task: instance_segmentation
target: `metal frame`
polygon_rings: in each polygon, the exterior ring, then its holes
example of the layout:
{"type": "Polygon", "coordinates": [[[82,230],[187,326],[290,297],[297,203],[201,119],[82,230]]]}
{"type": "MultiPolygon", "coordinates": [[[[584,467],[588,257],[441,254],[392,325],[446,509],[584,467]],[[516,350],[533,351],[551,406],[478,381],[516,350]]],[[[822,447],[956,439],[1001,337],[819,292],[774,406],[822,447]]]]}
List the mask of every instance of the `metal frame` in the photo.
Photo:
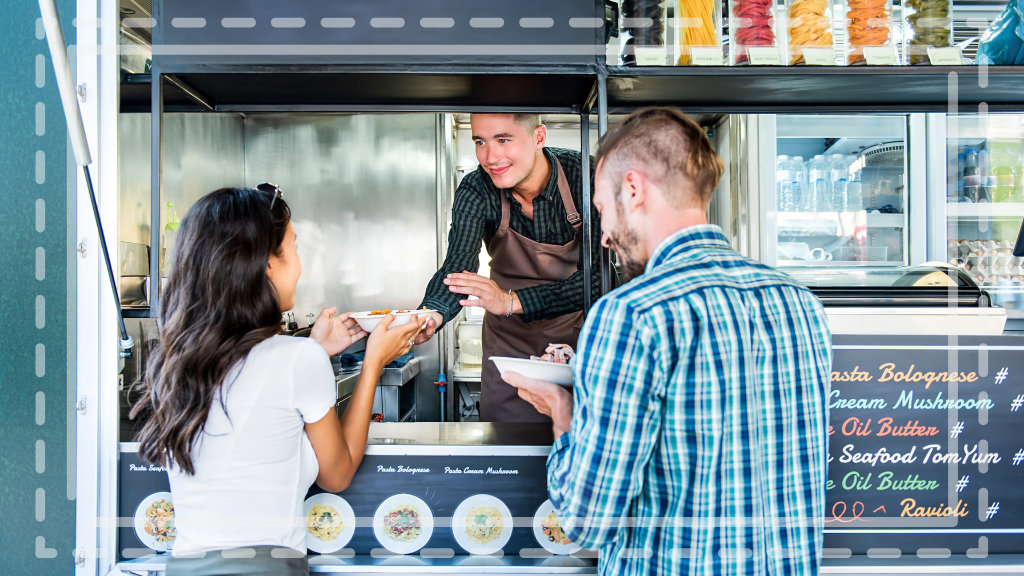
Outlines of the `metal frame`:
{"type": "Polygon", "coordinates": [[[905,160],[905,174],[904,183],[906,198],[905,214],[904,247],[908,264],[912,266],[921,265],[928,261],[927,232],[928,234],[927,194],[930,181],[927,168],[928,154],[926,115],[922,113],[913,113],[908,115],[908,119],[905,160]]]}
{"type": "MultiPolygon", "coordinates": [[[[607,66],[600,55],[594,65],[413,65],[391,64],[361,65],[261,65],[156,63],[152,70],[150,91],[152,120],[151,222],[151,302],[150,317],[159,317],[160,277],[160,249],[164,94],[164,78],[205,110],[219,112],[516,112],[580,114],[584,170],[589,171],[589,136],[590,114],[596,105],[598,132],[603,136],[608,129],[609,99],[608,82],[623,78],[674,76],[699,80],[701,76],[728,76],[740,79],[760,74],[780,75],[798,80],[813,71],[808,68],[695,70],[683,68],[648,69],[607,66]],[[578,105],[541,107],[427,104],[250,105],[218,104],[215,94],[202,94],[174,76],[179,74],[231,74],[287,73],[301,75],[360,73],[427,75],[449,77],[454,75],[513,74],[526,76],[567,75],[594,77],[594,90],[578,105]]],[[[108,440],[116,437],[117,419],[108,414],[111,396],[116,415],[116,394],[109,394],[116,374],[116,342],[105,336],[113,333],[112,315],[99,292],[102,280],[95,253],[78,261],[78,392],[90,398],[85,417],[78,417],[78,457],[77,547],[94,551],[94,555],[85,554],[80,574],[106,573],[113,568],[114,535],[103,526],[97,527],[96,520],[115,517],[110,510],[115,495],[107,489],[116,485],[116,455],[113,461],[108,440]]],[[[109,61],[85,55],[79,61],[79,80],[97,87],[89,92],[100,95],[101,105],[88,101],[84,107],[88,132],[106,153],[117,147],[99,121],[112,109],[116,118],[118,90],[103,90],[117,83],[115,68],[96,70],[109,61]]],[[[764,213],[760,193],[745,199],[731,199],[751,203],[734,206],[733,218],[739,218],[740,251],[755,258],[774,257],[772,225],[764,213]]],[[[892,73],[945,75],[954,71],[970,76],[977,73],[973,67],[914,69],[902,67],[898,70],[873,70],[843,69],[841,75],[863,75],[865,79],[891,77],[892,73]]],[[[116,231],[116,165],[111,176],[100,170],[101,212],[116,231]]],[[[583,194],[584,274],[589,283],[591,272],[591,194],[583,194]]],[[[733,136],[765,141],[771,128],[756,115],[736,125],[733,136]]],[[[113,20],[116,16],[114,4],[101,6],[94,0],[80,0],[80,16],[97,15],[113,20]]],[[[778,112],[851,111],[852,106],[823,104],[772,108],[778,112]]],[[[687,111],[765,112],[769,107],[718,106],[687,106],[687,111]]],[[[612,288],[612,268],[607,249],[601,249],[601,293],[612,288]]],[[[77,45],[116,44],[116,28],[102,28],[115,36],[96,43],[89,28],[79,28],[77,45]]],[[[757,159],[743,154],[735,159],[746,166],[744,171],[756,186],[766,176],[757,170],[757,159]]],[[[1024,73],[1004,68],[989,67],[990,79],[1024,80],[1024,73]]],[[[857,111],[908,111],[908,104],[861,106],[857,111]]],[[[929,214],[928,225],[945,227],[945,218],[929,214]]],[[[1022,109],[1024,97],[1021,104],[995,104],[990,109],[1022,109]]],[[[613,111],[627,111],[651,102],[638,102],[636,106],[618,107],[613,111]]],[[[591,291],[584,292],[585,310],[592,304],[591,291]]],[[[91,228],[80,222],[79,228],[86,237],[91,228]]],[[[774,186],[763,186],[765,194],[774,194],[774,186]]],[[[116,158],[116,154],[100,153],[101,157],[116,158]]],[[[935,123],[929,117],[929,137],[935,123]]],[[[916,106],[914,111],[926,110],[930,106],[916,106]]],[[[967,98],[960,106],[971,106],[967,98]]],[[[79,214],[89,214],[79,206],[79,214]]]]}

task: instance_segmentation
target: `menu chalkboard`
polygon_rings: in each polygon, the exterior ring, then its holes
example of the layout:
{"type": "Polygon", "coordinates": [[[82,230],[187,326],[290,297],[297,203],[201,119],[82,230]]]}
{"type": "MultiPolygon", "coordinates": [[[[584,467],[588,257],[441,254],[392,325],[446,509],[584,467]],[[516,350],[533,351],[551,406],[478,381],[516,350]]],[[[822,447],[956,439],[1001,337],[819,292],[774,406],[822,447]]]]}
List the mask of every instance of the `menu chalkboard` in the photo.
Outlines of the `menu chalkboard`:
{"type": "Polygon", "coordinates": [[[946,337],[888,337],[838,336],[834,338],[834,356],[830,396],[829,459],[826,514],[826,555],[863,554],[884,555],[913,554],[940,556],[947,553],[973,555],[1024,552],[1024,423],[1024,338],[1008,336],[988,337],[961,337],[952,342],[946,337]]]}

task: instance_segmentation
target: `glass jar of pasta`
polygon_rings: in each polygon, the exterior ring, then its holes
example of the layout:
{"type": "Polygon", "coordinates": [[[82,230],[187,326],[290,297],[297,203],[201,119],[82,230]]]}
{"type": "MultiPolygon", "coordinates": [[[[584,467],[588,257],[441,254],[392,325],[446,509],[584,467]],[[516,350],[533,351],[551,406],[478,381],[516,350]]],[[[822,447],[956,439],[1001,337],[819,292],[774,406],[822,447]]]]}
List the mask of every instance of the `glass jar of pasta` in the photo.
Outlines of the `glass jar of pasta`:
{"type": "Polygon", "coordinates": [[[677,0],[675,24],[679,47],[677,65],[722,64],[721,39],[721,0],[677,0]]]}
{"type": "Polygon", "coordinates": [[[827,57],[831,65],[835,65],[832,0],[786,0],[787,29],[787,56],[788,64],[819,63],[822,57],[827,57]],[[812,57],[809,61],[805,57],[805,49],[809,57],[812,53],[819,58],[812,57]]]}
{"type": "Polygon", "coordinates": [[[911,65],[930,63],[928,47],[940,48],[953,46],[953,0],[903,0],[901,13],[906,37],[904,44],[905,62],[911,65]]]}
{"type": "Polygon", "coordinates": [[[665,7],[661,0],[622,0],[621,5],[622,22],[621,29],[627,36],[623,47],[622,64],[629,66],[658,64],[666,65],[667,51],[664,32],[665,18],[665,7]],[[652,61],[651,54],[655,56],[652,61]]]}
{"type": "Polygon", "coordinates": [[[864,48],[886,47],[893,46],[892,17],[892,0],[845,0],[844,28],[846,32],[845,53],[847,65],[866,63],[864,48]]]}
{"type": "Polygon", "coordinates": [[[775,0],[729,0],[730,60],[733,65],[750,64],[749,47],[779,47],[779,41],[776,27],[775,8],[775,0]]]}

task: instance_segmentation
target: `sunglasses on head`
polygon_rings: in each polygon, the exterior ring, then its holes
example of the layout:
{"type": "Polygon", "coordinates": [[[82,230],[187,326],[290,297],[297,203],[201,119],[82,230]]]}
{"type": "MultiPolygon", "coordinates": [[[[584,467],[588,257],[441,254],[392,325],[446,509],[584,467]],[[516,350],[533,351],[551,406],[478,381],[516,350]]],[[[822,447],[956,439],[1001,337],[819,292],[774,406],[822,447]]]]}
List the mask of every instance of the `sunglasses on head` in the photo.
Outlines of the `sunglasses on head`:
{"type": "Polygon", "coordinates": [[[256,185],[256,189],[266,192],[272,195],[270,207],[272,211],[277,199],[283,197],[283,193],[280,187],[275,184],[267,182],[256,185]]]}

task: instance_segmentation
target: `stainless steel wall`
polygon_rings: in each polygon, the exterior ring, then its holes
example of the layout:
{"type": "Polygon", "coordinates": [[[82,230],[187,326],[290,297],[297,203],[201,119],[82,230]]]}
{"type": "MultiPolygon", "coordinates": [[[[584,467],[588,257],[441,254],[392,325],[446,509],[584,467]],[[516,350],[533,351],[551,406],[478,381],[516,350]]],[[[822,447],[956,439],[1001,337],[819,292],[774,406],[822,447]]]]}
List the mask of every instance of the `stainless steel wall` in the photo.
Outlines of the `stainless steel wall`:
{"type": "MultiPolygon", "coordinates": [[[[243,133],[242,117],[236,114],[196,114],[174,113],[165,115],[163,190],[161,227],[167,222],[166,202],[173,202],[179,219],[183,218],[188,207],[205,194],[221,187],[243,185],[244,177],[243,133]]],[[[149,245],[150,239],[151,141],[151,125],[150,114],[121,114],[119,120],[119,214],[118,218],[119,240],[149,245]]]]}
{"type": "MultiPolygon", "coordinates": [[[[427,282],[439,266],[437,259],[438,228],[437,215],[437,115],[366,115],[289,114],[249,116],[244,122],[245,184],[251,187],[266,180],[280,185],[291,208],[303,270],[297,289],[295,316],[304,327],[306,315],[334,305],[345,311],[414,307],[420,302],[427,282]]],[[[438,338],[414,350],[424,367],[415,384],[418,397],[416,418],[423,422],[439,418],[439,395],[432,384],[438,373],[438,338]]]]}

